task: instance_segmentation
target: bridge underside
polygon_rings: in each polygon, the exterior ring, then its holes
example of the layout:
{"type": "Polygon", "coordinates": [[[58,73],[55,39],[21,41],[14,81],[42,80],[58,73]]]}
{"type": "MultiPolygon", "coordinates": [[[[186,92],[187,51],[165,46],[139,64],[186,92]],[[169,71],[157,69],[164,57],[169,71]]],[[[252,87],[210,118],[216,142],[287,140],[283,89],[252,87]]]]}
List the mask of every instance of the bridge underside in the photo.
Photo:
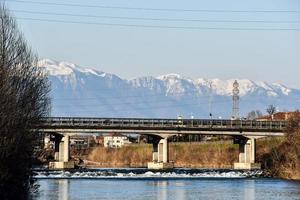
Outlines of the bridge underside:
{"type": "MultiPolygon", "coordinates": [[[[247,133],[235,133],[229,132],[225,135],[231,135],[234,139],[234,143],[239,144],[239,158],[238,162],[234,163],[234,169],[260,169],[261,165],[255,161],[256,139],[263,137],[265,137],[265,135],[256,136],[254,132],[253,134],[247,133]]],[[[169,169],[174,167],[174,162],[170,162],[169,157],[169,145],[168,138],[177,134],[170,134],[169,132],[161,134],[149,132],[147,134],[151,135],[153,147],[152,158],[152,162],[148,162],[148,169],[169,169]]],[[[55,133],[53,138],[55,145],[55,156],[54,162],[49,162],[49,169],[71,169],[75,167],[73,161],[70,161],[70,155],[69,151],[70,141],[70,134],[64,133],[59,134],[55,133]]],[[[212,135],[212,132],[206,132],[206,134],[212,135]]]]}

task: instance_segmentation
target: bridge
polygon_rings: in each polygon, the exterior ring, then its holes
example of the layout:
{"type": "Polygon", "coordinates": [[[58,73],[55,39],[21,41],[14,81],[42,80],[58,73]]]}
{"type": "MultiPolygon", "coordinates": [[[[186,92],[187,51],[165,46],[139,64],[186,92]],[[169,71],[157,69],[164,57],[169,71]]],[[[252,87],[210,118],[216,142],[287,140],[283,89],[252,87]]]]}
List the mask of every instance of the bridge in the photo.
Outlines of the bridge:
{"type": "Polygon", "coordinates": [[[266,121],[244,120],[205,119],[160,119],[126,118],[78,118],[56,117],[44,118],[40,124],[36,127],[40,132],[49,133],[54,136],[55,152],[55,162],[49,162],[49,168],[74,168],[74,163],[69,160],[69,138],[71,133],[87,133],[89,134],[114,132],[150,135],[153,139],[153,149],[152,162],[148,163],[148,168],[157,169],[173,168],[173,163],[169,161],[169,151],[168,138],[175,135],[193,134],[212,135],[226,135],[233,136],[235,143],[239,143],[239,161],[233,165],[235,169],[255,169],[260,168],[260,164],[255,162],[255,149],[256,139],[264,137],[277,136],[284,136],[284,131],[288,125],[286,121],[266,121]]]}

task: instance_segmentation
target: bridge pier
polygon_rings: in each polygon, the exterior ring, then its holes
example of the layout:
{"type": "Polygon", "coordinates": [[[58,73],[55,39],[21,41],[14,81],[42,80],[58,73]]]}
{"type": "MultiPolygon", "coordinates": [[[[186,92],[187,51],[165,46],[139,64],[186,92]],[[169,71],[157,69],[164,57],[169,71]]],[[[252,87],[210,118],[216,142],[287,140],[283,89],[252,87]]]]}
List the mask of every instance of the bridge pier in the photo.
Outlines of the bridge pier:
{"type": "Polygon", "coordinates": [[[63,137],[59,136],[55,136],[55,147],[54,162],[49,162],[49,169],[73,169],[75,166],[74,161],[71,161],[69,160],[70,156],[70,148],[69,150],[70,144],[70,136],[68,135],[64,135],[63,137]]]}
{"type": "Polygon", "coordinates": [[[261,165],[260,163],[256,163],[255,157],[256,147],[256,138],[254,137],[246,137],[248,138],[242,137],[244,138],[239,139],[238,144],[239,142],[239,162],[235,163],[234,164],[234,169],[244,169],[248,170],[257,169],[261,169],[261,165]]]}
{"type": "Polygon", "coordinates": [[[168,137],[166,136],[167,137],[162,137],[162,139],[154,138],[153,145],[152,162],[149,162],[148,165],[148,169],[169,169],[174,168],[174,164],[173,162],[169,162],[169,150],[168,137]]]}
{"type": "Polygon", "coordinates": [[[55,151],[54,156],[54,160],[57,161],[59,160],[59,152],[60,142],[62,138],[62,136],[55,136],[54,139],[54,149],[55,151]]]}

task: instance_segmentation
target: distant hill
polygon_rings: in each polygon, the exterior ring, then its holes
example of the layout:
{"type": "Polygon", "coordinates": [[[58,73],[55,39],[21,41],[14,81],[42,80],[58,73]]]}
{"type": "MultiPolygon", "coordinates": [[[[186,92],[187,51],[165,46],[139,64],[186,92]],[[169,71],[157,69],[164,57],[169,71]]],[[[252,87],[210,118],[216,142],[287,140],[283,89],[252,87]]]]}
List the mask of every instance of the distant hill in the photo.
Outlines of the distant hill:
{"type": "MultiPolygon", "coordinates": [[[[209,115],[209,98],[212,93],[212,113],[215,118],[229,118],[231,114],[232,103],[231,99],[233,79],[228,80],[197,78],[199,79],[193,79],[175,74],[169,74],[157,77],[148,76],[135,78],[129,80],[120,78],[116,75],[89,68],[84,68],[68,62],[58,62],[53,60],[45,59],[39,61],[39,66],[45,69],[49,76],[52,89],[51,94],[52,100],[52,116],[59,116],[114,117],[145,117],[168,118],[176,118],[179,114],[186,118],[207,118],[209,115]],[[211,93],[209,86],[210,82],[212,86],[212,91],[211,93]]],[[[240,102],[241,116],[245,116],[250,110],[258,109],[265,113],[266,107],[270,104],[277,106],[280,111],[300,109],[300,90],[287,87],[279,83],[268,83],[260,81],[254,81],[246,79],[238,79],[240,86],[240,102]]]]}

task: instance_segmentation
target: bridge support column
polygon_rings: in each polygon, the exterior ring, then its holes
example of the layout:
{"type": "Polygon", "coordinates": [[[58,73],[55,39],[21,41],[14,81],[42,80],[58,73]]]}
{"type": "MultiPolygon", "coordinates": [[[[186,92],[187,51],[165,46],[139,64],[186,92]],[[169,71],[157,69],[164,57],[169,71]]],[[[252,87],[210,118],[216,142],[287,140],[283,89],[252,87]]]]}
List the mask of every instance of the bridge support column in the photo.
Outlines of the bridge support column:
{"type": "Polygon", "coordinates": [[[154,140],[153,145],[152,160],[154,162],[158,162],[158,143],[159,142],[155,141],[154,140]]]}
{"type": "Polygon", "coordinates": [[[70,161],[69,159],[70,157],[69,149],[70,143],[70,136],[68,135],[63,136],[65,137],[60,137],[59,139],[55,139],[55,153],[54,157],[55,161],[53,162],[49,162],[49,169],[73,169],[75,166],[74,161],[70,161]],[[58,149],[58,153],[57,151],[58,149]]]}
{"type": "Polygon", "coordinates": [[[153,158],[152,162],[149,162],[148,165],[148,169],[170,169],[174,167],[174,163],[173,162],[169,162],[169,152],[168,137],[164,137],[163,139],[157,140],[153,142],[153,158]]]}
{"type": "Polygon", "coordinates": [[[54,142],[54,149],[55,151],[54,156],[54,160],[57,161],[59,160],[59,149],[61,138],[62,137],[57,137],[59,136],[55,137],[54,142]]]}
{"type": "Polygon", "coordinates": [[[261,164],[255,162],[256,141],[256,138],[254,137],[251,137],[247,138],[243,138],[239,140],[239,161],[238,163],[234,163],[234,169],[245,169],[249,170],[254,169],[261,169],[261,164]]]}

